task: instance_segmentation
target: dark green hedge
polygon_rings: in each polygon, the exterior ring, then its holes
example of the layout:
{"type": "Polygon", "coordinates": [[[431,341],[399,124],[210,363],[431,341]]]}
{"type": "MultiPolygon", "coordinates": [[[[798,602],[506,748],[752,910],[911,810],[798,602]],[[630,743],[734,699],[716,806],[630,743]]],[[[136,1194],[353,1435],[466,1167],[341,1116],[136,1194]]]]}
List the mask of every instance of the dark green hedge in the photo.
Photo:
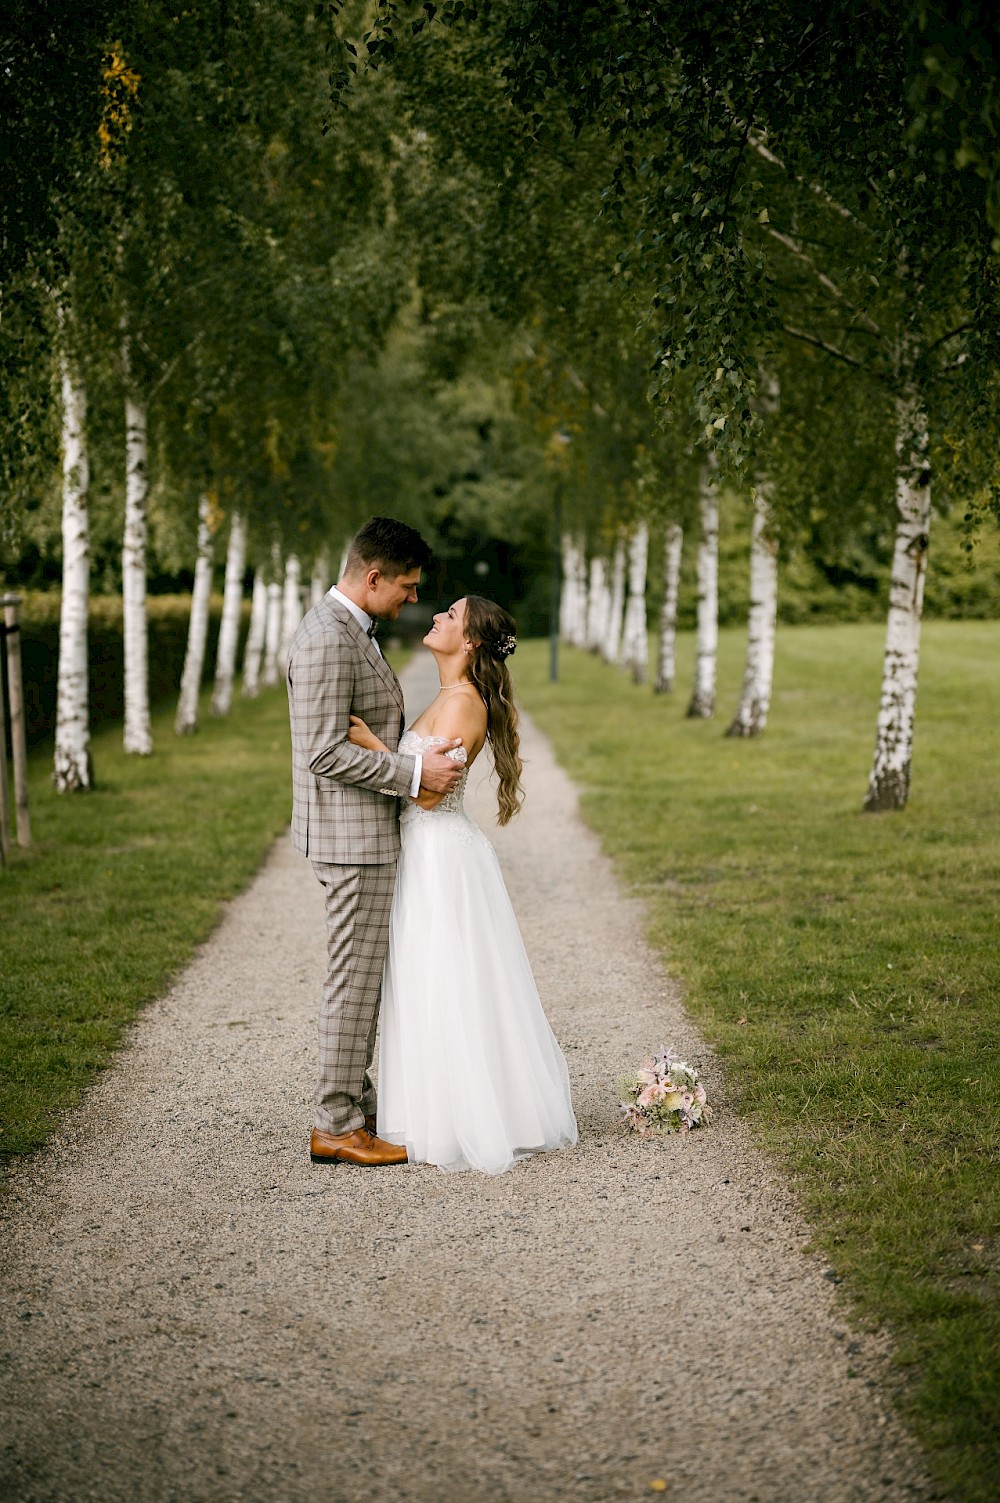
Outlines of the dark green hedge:
{"type": "MultiPolygon", "coordinates": [[[[28,740],[34,745],[55,729],[60,597],[55,593],[27,593],[21,608],[23,673],[28,740]]],[[[124,718],[124,657],[121,597],[92,597],[89,616],[90,716],[93,727],[124,718]]],[[[148,598],[150,700],[154,705],[178,694],[186,647],[190,605],[190,596],[152,596],[148,598]]],[[[212,598],[204,674],[205,683],[213,681],[222,603],[221,596],[212,598]]],[[[249,621],[249,602],[244,602],[237,662],[242,662],[242,652],[249,621]]]]}

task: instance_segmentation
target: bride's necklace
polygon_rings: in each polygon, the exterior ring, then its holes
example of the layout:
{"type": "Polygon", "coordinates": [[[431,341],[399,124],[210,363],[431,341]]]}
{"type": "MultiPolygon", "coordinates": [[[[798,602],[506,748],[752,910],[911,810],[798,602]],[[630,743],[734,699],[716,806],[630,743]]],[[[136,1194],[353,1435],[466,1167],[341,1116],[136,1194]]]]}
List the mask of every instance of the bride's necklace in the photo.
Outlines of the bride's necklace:
{"type": "Polygon", "coordinates": [[[470,680],[466,679],[462,679],[453,683],[445,685],[445,684],[440,685],[439,692],[445,692],[449,690],[464,686],[472,686],[470,680]]]}

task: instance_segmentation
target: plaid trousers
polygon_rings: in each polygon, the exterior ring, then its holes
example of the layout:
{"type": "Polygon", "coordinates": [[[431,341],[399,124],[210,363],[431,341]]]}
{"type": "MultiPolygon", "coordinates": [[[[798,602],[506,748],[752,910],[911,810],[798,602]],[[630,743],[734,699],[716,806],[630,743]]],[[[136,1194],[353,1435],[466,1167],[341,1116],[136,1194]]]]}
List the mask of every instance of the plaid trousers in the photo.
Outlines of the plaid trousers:
{"type": "Polygon", "coordinates": [[[353,865],[312,862],[313,870],[324,888],[327,930],[327,970],[318,1018],[319,1052],[315,1126],[334,1134],[348,1133],[363,1125],[365,1115],[376,1114],[376,1093],[371,1071],[381,997],[383,967],[388,947],[389,926],[396,871],[396,861],[376,864],[353,865]]]}

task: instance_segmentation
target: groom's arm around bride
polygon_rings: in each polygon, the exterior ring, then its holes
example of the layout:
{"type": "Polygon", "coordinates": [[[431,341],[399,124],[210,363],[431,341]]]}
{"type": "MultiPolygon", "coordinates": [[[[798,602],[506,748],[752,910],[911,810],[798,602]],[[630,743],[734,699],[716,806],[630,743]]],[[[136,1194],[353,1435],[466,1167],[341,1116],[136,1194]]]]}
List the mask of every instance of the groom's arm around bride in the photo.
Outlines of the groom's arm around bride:
{"type": "MultiPolygon", "coordinates": [[[[300,624],[290,649],[287,679],[292,733],[293,783],[292,841],[296,849],[316,862],[394,861],[398,848],[398,798],[416,796],[420,789],[446,793],[458,781],[454,762],[444,756],[445,747],[420,759],[396,751],[403,724],[403,698],[398,679],[365,628],[377,610],[382,619],[395,619],[403,603],[416,597],[419,567],[390,578],[373,567],[352,595],[361,595],[363,604],[341,592],[340,586],[328,593],[300,624]],[[386,748],[378,753],[351,744],[348,738],[352,713],[366,721],[386,748]]],[[[341,584],[350,589],[354,582],[346,578],[341,584]]]]}

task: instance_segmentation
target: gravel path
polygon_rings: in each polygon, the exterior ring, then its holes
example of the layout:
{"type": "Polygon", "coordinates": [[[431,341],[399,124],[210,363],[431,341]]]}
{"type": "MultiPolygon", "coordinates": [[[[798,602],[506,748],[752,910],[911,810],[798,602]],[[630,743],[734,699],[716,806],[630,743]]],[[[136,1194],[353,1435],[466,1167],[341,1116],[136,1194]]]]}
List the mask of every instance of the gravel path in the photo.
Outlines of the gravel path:
{"type": "MultiPolygon", "coordinates": [[[[124,1051],[48,1151],[21,1169],[3,1210],[0,1494],[4,1499],[290,1503],[535,1503],[643,1499],[658,1478],[684,1503],[886,1503],[935,1497],[917,1454],[879,1394],[885,1358],[873,1338],[849,1332],[789,1195],[729,1107],[716,1066],[643,938],[640,908],[620,893],[544,740],[525,725],[528,802],[521,820],[495,838],[550,1019],[568,1055],[582,1137],[576,1150],[534,1159],[495,1179],[411,1166],[376,1171],[309,1164],[314,1017],[324,953],[321,889],[284,839],[169,995],[147,1008],[124,1051]],[[675,1043],[701,1065],[717,1114],[711,1130],[660,1144],[626,1137],[617,1122],[614,1081],[659,1042],[675,1043]]],[[[430,662],[421,654],[407,672],[407,698],[414,709],[428,697],[430,662]]],[[[490,795],[481,774],[473,796],[477,818],[492,826],[490,795]]]]}

